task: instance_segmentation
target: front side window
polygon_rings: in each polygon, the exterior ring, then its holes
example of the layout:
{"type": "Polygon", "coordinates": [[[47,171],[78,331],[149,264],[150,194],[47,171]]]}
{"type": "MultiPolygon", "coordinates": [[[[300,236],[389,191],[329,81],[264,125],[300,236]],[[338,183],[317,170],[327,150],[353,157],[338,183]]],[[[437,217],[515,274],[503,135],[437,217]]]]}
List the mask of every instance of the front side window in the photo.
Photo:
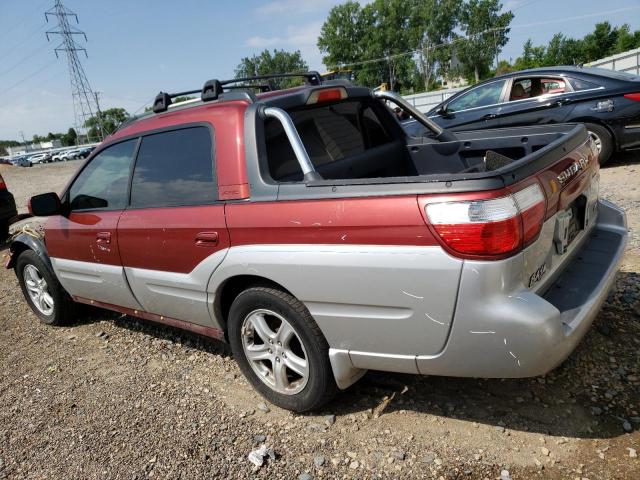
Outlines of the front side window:
{"type": "Polygon", "coordinates": [[[132,139],[106,148],[95,156],[79,175],[69,189],[70,210],[105,209],[114,210],[126,208],[130,170],[137,139],[132,139]]]}
{"type": "Polygon", "coordinates": [[[475,88],[453,100],[447,105],[447,111],[452,112],[491,105],[499,103],[502,91],[506,81],[502,80],[500,81],[492,82],[475,88]]]}
{"type": "Polygon", "coordinates": [[[217,200],[217,188],[215,179],[212,141],[210,130],[205,127],[193,127],[154,134],[143,137],[135,166],[131,191],[131,207],[136,208],[211,204],[217,200]]]}

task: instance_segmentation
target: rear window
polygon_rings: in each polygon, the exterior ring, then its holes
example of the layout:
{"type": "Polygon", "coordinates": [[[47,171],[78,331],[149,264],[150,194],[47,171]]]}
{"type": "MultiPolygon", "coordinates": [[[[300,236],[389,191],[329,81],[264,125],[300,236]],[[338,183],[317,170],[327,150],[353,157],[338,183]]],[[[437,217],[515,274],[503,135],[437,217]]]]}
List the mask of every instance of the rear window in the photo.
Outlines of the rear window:
{"type": "Polygon", "coordinates": [[[205,127],[194,127],[150,135],[143,137],[136,162],[131,189],[131,206],[135,208],[209,204],[217,201],[217,191],[214,170],[212,139],[209,129],[205,127]]]}
{"type": "MultiPolygon", "coordinates": [[[[389,143],[391,138],[373,109],[365,102],[352,100],[324,106],[317,106],[289,112],[309,156],[316,169],[321,171],[323,166],[364,153],[368,150],[389,143]]],[[[277,181],[300,181],[302,177],[301,169],[280,122],[274,119],[268,119],[265,123],[265,136],[269,169],[271,177],[277,181]]]]}

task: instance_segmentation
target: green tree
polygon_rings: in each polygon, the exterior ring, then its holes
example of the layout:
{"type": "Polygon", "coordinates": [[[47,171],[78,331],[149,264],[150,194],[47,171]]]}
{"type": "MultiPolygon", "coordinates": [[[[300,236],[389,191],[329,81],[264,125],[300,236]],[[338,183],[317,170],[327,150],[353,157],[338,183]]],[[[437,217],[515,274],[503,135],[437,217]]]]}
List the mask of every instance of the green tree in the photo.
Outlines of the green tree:
{"type": "MultiPolygon", "coordinates": [[[[266,49],[259,54],[242,58],[235,70],[235,77],[239,78],[280,73],[298,73],[310,70],[307,64],[304,60],[300,51],[290,52],[283,50],[273,50],[273,53],[266,49]]],[[[300,78],[271,79],[269,83],[277,88],[287,88],[299,85],[304,81],[300,78]]]]}
{"type": "Polygon", "coordinates": [[[437,71],[443,76],[447,76],[452,54],[451,43],[456,37],[455,30],[462,5],[462,0],[413,0],[412,9],[409,24],[409,32],[411,39],[411,43],[417,50],[416,61],[424,89],[429,90],[433,85],[437,71]]]}
{"type": "Polygon", "coordinates": [[[69,128],[66,134],[62,135],[61,139],[61,143],[65,146],[72,146],[77,144],[78,135],[77,134],[76,130],[73,128],[69,128]]]}
{"type": "Polygon", "coordinates": [[[584,61],[593,61],[610,55],[613,51],[618,39],[618,30],[612,28],[610,23],[605,21],[606,22],[597,23],[593,32],[585,36],[583,42],[583,49],[585,57],[584,61]]]}
{"type": "Polygon", "coordinates": [[[102,124],[102,133],[106,136],[112,133],[117,129],[119,125],[127,119],[129,115],[124,108],[111,108],[91,117],[85,121],[84,126],[87,130],[87,136],[90,141],[103,139],[101,135],[100,124],[102,124]]]}
{"type": "Polygon", "coordinates": [[[532,40],[528,39],[523,46],[523,52],[521,57],[518,57],[514,63],[514,67],[516,70],[520,70],[540,67],[545,65],[545,60],[546,50],[544,46],[534,46],[532,40]]]}
{"type": "Polygon", "coordinates": [[[640,30],[633,31],[632,33],[629,24],[625,24],[617,29],[617,37],[615,45],[613,47],[611,54],[621,53],[626,51],[640,47],[640,30]]]}
{"type": "Polygon", "coordinates": [[[347,1],[346,3],[332,7],[323,25],[317,43],[319,50],[324,54],[323,63],[330,70],[337,69],[340,65],[358,62],[363,58],[363,44],[362,39],[365,29],[363,13],[359,3],[355,1],[347,1]]]}
{"type": "Polygon", "coordinates": [[[416,2],[399,0],[375,0],[362,8],[356,1],[351,1],[333,8],[322,27],[318,42],[318,47],[324,55],[323,60],[328,69],[332,70],[344,65],[352,69],[358,83],[370,86],[377,86],[385,82],[393,90],[407,89],[412,87],[416,68],[412,58],[412,52],[415,48],[415,33],[409,31],[412,14],[416,2]]]}
{"type": "Polygon", "coordinates": [[[462,8],[460,16],[460,27],[466,39],[461,41],[456,49],[456,53],[464,68],[466,74],[473,77],[476,82],[488,73],[493,60],[499,53],[508,41],[509,25],[514,17],[513,13],[509,11],[501,14],[502,5],[499,0],[469,0],[462,8]]]}

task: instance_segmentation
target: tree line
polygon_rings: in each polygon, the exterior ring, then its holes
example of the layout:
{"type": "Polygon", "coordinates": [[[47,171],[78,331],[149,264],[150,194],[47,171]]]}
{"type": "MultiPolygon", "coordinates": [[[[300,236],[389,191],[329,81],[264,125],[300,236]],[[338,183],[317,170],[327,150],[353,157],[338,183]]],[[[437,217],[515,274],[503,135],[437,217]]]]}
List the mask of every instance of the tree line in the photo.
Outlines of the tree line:
{"type": "MultiPolygon", "coordinates": [[[[462,78],[471,83],[513,70],[555,65],[578,65],[621,52],[640,47],[640,30],[633,31],[628,24],[613,28],[609,22],[597,23],[593,31],[580,39],[570,38],[561,33],[554,35],[547,45],[535,46],[530,39],[524,44],[522,54],[514,60],[498,59],[509,39],[510,26],[514,16],[511,11],[503,12],[500,0],[379,0],[363,5],[356,1],[350,0],[331,9],[322,26],[317,45],[323,55],[323,63],[329,71],[340,70],[350,72],[358,84],[375,87],[384,83],[393,90],[405,93],[411,93],[441,88],[443,79],[462,78]]],[[[299,51],[265,50],[259,54],[242,58],[235,71],[237,77],[308,70],[308,65],[299,51]]],[[[289,79],[273,83],[280,88],[299,84],[298,80],[289,79]]]]}

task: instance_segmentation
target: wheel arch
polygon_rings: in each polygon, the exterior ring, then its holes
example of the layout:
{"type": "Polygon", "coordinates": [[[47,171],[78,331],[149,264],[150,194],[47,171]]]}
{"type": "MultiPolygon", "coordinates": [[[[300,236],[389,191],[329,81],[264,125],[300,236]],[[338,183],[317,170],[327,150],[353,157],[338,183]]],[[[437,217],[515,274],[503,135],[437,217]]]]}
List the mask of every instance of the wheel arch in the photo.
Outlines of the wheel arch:
{"type": "Polygon", "coordinates": [[[236,297],[243,291],[249,288],[256,287],[266,287],[279,289],[295,297],[289,290],[280,284],[268,278],[258,275],[240,274],[228,278],[221,283],[216,292],[214,302],[214,312],[217,319],[219,319],[220,325],[226,336],[228,315],[232,304],[236,297]]]}
{"type": "Polygon", "coordinates": [[[580,117],[576,117],[566,121],[566,123],[588,123],[595,124],[601,127],[606,129],[610,135],[614,145],[614,150],[618,151],[619,147],[617,138],[614,131],[610,126],[603,122],[598,118],[586,116],[582,116],[580,117]]]}
{"type": "Polygon", "coordinates": [[[9,250],[9,260],[5,267],[9,269],[13,268],[18,257],[21,253],[27,250],[33,250],[53,272],[53,269],[44,240],[24,233],[19,233],[11,239],[9,250]]]}

